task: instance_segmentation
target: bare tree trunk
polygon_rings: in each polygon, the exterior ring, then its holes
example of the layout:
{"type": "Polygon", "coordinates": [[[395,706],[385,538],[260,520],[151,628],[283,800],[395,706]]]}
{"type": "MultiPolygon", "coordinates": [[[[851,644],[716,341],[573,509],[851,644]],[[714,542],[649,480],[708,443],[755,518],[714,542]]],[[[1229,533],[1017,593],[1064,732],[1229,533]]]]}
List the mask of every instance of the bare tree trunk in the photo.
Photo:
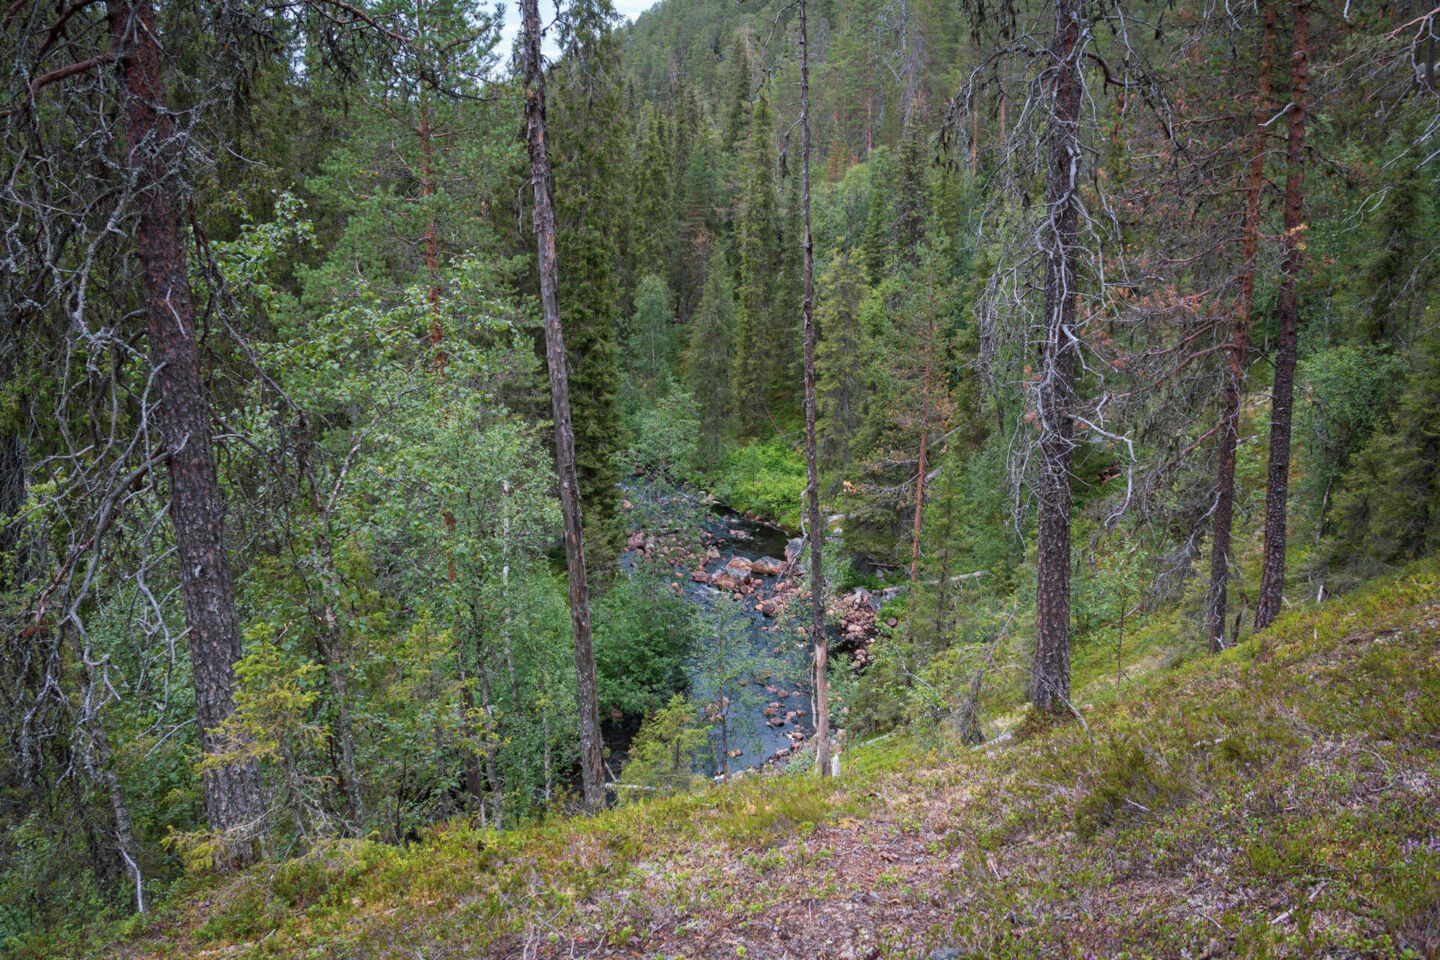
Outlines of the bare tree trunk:
{"type": "MultiPolygon", "coordinates": [[[[114,819],[114,835],[116,851],[134,886],[135,913],[147,913],[143,884],[143,875],[136,859],[136,849],[130,814],[115,765],[107,731],[102,718],[97,713],[82,721],[84,734],[89,740],[89,756],[88,765],[105,790],[114,819]]],[[[89,668],[81,659],[80,678],[86,690],[93,689],[93,679],[89,668]]]]}
{"type": "Polygon", "coordinates": [[[534,199],[533,222],[537,240],[541,298],[551,390],[570,602],[574,634],[581,765],[584,808],[594,811],[603,807],[605,794],[602,748],[582,531],[581,507],[578,488],[564,344],[556,296],[555,218],[546,125],[544,80],[538,0],[521,0],[524,46],[525,113],[532,191],[534,199]]]}
{"type": "MultiPolygon", "coordinates": [[[[222,526],[224,504],[217,478],[210,438],[210,407],[200,365],[196,326],[179,217],[174,200],[181,147],[167,116],[154,13],[150,0],[106,0],[111,32],[119,60],[123,126],[130,147],[127,159],[138,188],[139,221],[134,240],[143,267],[150,355],[161,391],[156,415],[167,453],[170,501],[187,623],[198,721],[203,751],[213,754],[218,748],[213,732],[233,711],[234,665],[241,655],[237,611],[222,526]]],[[[257,822],[263,813],[263,787],[256,763],[249,761],[220,765],[202,775],[207,814],[211,829],[228,832],[257,822]]],[[[254,844],[241,844],[230,850],[229,861],[239,864],[254,857],[254,844]]]]}
{"type": "Polygon", "coordinates": [[[1051,53],[1053,94],[1049,124],[1050,165],[1047,187],[1047,220],[1042,235],[1046,265],[1043,307],[1045,324],[1041,381],[1038,392],[1039,452],[1038,517],[1037,630],[1031,695],[1037,711],[1058,715],[1068,708],[1070,677],[1069,627],[1070,609],[1072,417],[1077,341],[1075,327],[1078,226],[1078,187],[1081,159],[1079,124],[1081,106],[1080,41],[1083,0],[1056,0],[1056,23],[1051,53]]]}
{"type": "Polygon", "coordinates": [[[823,778],[831,773],[828,686],[828,639],[825,632],[825,582],[823,564],[824,527],[819,501],[815,364],[816,334],[813,313],[813,242],[811,226],[810,140],[807,0],[799,0],[800,53],[801,131],[803,286],[802,298],[804,403],[806,427],[805,447],[807,467],[806,501],[810,539],[811,632],[814,647],[817,768],[823,778]]]}
{"type": "Polygon", "coordinates": [[[1297,360],[1298,314],[1297,283],[1303,256],[1304,203],[1306,94],[1308,82],[1309,25],[1309,0],[1294,0],[1290,106],[1284,223],[1282,271],[1278,307],[1279,336],[1276,350],[1265,510],[1265,532],[1262,574],[1254,629],[1269,627],[1280,611],[1284,584],[1288,503],[1288,484],[1293,406],[1294,375],[1297,360]]]}
{"type": "Polygon", "coordinates": [[[1242,262],[1236,308],[1229,353],[1216,491],[1216,504],[1212,522],[1212,557],[1206,628],[1209,653],[1219,653],[1225,646],[1225,614],[1228,601],[1228,580],[1231,550],[1240,405],[1243,395],[1253,299],[1255,262],[1258,248],[1260,200],[1263,185],[1266,123],[1270,115],[1270,77],[1276,16],[1274,7],[1264,4],[1259,42],[1257,89],[1253,138],[1249,159],[1242,236],[1242,262]]]}
{"type": "Polygon", "coordinates": [[[106,788],[115,820],[115,835],[117,849],[133,882],[135,909],[137,914],[147,913],[143,884],[143,876],[135,856],[135,845],[131,821],[118,776],[113,767],[105,766],[100,772],[106,788]]]}

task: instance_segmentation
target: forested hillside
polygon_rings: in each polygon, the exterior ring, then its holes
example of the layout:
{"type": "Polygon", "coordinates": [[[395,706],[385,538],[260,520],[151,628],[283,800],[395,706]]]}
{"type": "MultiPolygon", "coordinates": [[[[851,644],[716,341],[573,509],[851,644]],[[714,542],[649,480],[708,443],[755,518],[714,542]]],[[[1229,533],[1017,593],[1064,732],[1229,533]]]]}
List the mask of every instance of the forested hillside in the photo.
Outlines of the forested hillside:
{"type": "Polygon", "coordinates": [[[664,0],[627,24],[605,0],[490,8],[475,0],[14,0],[0,14],[3,243],[0,307],[0,953],[31,956],[194,954],[545,956],[604,947],[631,955],[958,956],[1434,956],[1440,944],[1436,875],[1434,561],[1440,529],[1440,16],[1430,3],[1291,0],[664,0]],[[730,909],[797,926],[790,945],[752,936],[730,909]],[[832,901],[841,890],[895,937],[866,938],[832,901]],[[454,923],[480,954],[454,944],[433,905],[475,914],[454,923]],[[680,892],[698,877],[729,893],[724,909],[680,892]],[[956,883],[975,891],[964,923],[947,916],[956,883]],[[742,897],[736,880],[778,888],[773,899],[742,897]],[[1258,900],[1246,884],[1275,884],[1289,899],[1258,900]],[[1144,916],[1093,929],[1075,916],[1144,916]],[[417,933],[382,919],[416,909],[417,933]]]}

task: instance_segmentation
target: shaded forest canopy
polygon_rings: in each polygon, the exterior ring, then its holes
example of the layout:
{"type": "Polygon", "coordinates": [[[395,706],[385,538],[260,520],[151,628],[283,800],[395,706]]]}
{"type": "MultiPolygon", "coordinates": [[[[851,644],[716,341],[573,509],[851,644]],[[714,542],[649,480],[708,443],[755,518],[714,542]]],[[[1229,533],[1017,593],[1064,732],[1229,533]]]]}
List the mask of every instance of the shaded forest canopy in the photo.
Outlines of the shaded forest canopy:
{"type": "Polygon", "coordinates": [[[0,15],[3,245],[0,295],[0,949],[37,956],[257,863],[280,863],[343,843],[410,844],[451,823],[497,832],[698,789],[779,729],[792,735],[766,768],[842,773],[847,743],[895,732],[951,748],[1084,720],[1085,700],[1261,637],[1279,617],[1423,562],[1440,544],[1440,13],[1420,0],[1369,3],[1040,0],[666,0],[625,24],[605,0],[520,4],[521,38],[506,48],[501,13],[473,0],[15,0],[0,15]]]}

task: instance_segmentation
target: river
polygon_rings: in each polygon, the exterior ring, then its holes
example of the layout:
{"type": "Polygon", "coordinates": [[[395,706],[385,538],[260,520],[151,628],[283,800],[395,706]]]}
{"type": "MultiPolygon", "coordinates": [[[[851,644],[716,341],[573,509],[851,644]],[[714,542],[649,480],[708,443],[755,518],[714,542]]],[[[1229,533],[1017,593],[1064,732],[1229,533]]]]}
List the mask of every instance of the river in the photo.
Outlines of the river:
{"type": "MultiPolygon", "coordinates": [[[[784,604],[790,577],[749,570],[750,582],[738,585],[751,653],[784,663],[788,676],[751,677],[744,694],[728,698],[728,773],[756,768],[768,761],[785,756],[812,734],[808,647],[795,632],[795,619],[769,615],[757,608],[762,604],[784,604]]],[[[730,562],[769,559],[787,563],[787,532],[775,526],[750,519],[691,492],[637,485],[625,488],[628,496],[648,499],[647,520],[659,512],[652,505],[661,500],[678,505],[675,514],[686,518],[678,540],[693,550],[665,556],[657,541],[647,543],[633,535],[622,559],[622,566],[631,567],[648,545],[650,557],[661,556],[673,572],[672,582],[678,585],[684,597],[702,611],[714,611],[721,591],[709,580],[738,572],[730,562]],[[705,582],[694,578],[702,556],[705,582]]],[[[703,651],[692,652],[690,675],[691,697],[700,704],[717,699],[707,687],[710,681],[700,667],[703,651]]],[[[711,749],[695,756],[695,769],[711,776],[721,772],[721,732],[712,726],[711,749]]],[[[707,642],[702,631],[698,644],[707,642]]]]}

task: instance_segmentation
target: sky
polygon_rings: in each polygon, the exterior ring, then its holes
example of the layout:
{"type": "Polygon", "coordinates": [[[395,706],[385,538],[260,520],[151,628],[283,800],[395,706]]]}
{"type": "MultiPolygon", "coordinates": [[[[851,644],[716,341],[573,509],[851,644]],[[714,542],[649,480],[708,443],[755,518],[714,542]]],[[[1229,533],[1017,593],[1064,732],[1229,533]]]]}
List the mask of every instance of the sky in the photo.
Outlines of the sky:
{"type": "MultiPolygon", "coordinates": [[[[518,0],[506,0],[500,50],[505,51],[510,50],[520,27],[520,12],[518,0]]],[[[631,22],[641,13],[655,5],[658,0],[611,0],[616,11],[624,20],[631,22]]],[[[553,21],[555,9],[554,4],[548,0],[541,0],[541,15],[548,26],[553,21]]],[[[545,49],[547,57],[553,58],[558,52],[555,43],[553,26],[546,34],[545,49]]]]}

